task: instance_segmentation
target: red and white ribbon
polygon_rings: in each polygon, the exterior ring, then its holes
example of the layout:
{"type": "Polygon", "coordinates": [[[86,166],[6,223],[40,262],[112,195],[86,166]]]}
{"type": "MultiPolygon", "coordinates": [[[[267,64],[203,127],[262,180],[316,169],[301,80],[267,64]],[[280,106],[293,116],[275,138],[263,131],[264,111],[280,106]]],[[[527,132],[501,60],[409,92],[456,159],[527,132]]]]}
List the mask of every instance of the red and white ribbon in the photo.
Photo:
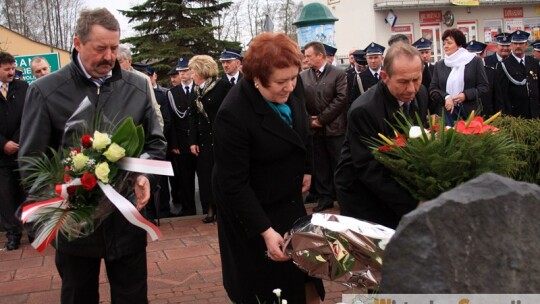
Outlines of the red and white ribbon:
{"type": "MultiPolygon", "coordinates": [[[[122,196],[111,186],[98,181],[99,187],[115,206],[130,223],[143,229],[149,234],[152,240],[156,240],[162,236],[161,231],[154,225],[142,216],[133,205],[133,204],[122,196]]],[[[23,207],[22,216],[22,223],[36,221],[40,214],[47,211],[46,207],[64,209],[68,208],[69,204],[67,200],[69,196],[67,189],[71,186],[77,186],[81,185],[80,179],[76,178],[67,183],[56,185],[55,190],[59,196],[51,199],[30,204],[23,207]]],[[[166,161],[160,161],[128,157],[124,157],[118,162],[123,170],[142,173],[172,176],[174,175],[171,163],[166,161]]],[[[51,231],[47,232],[42,231],[38,233],[32,245],[38,252],[42,252],[52,241],[60,228],[56,225],[51,231]]]]}
{"type": "Polygon", "coordinates": [[[149,234],[152,240],[156,240],[162,236],[160,230],[154,225],[150,222],[145,219],[138,211],[132,203],[117,192],[114,188],[107,184],[103,184],[102,182],[98,182],[99,187],[101,188],[104,193],[115,206],[130,223],[143,229],[149,234]]]}
{"type": "Polygon", "coordinates": [[[129,157],[124,157],[117,162],[123,170],[142,173],[162,175],[170,176],[174,176],[173,168],[170,162],[129,157]]]}

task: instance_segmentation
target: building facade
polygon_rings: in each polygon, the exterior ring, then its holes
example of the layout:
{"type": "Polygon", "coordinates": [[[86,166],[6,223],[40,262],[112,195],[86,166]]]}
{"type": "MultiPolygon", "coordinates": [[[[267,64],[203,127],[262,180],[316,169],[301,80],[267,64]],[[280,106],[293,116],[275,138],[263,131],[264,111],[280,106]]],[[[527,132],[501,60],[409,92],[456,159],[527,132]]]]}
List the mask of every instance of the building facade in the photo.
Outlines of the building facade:
{"type": "Polygon", "coordinates": [[[462,6],[452,4],[466,1],[452,0],[330,0],[304,0],[304,5],[315,2],[328,6],[333,15],[340,20],[335,23],[335,40],[339,58],[346,58],[350,48],[363,49],[372,41],[387,46],[388,39],[392,34],[401,33],[407,35],[412,42],[423,37],[433,41],[433,60],[439,60],[443,55],[441,36],[446,29],[453,28],[460,28],[466,36],[468,41],[475,40],[490,44],[494,42],[494,36],[501,32],[512,32],[518,29],[531,33],[530,41],[540,39],[540,0],[528,1],[502,0],[478,0],[479,6],[462,6]],[[397,19],[393,27],[384,20],[394,15],[397,19]]]}

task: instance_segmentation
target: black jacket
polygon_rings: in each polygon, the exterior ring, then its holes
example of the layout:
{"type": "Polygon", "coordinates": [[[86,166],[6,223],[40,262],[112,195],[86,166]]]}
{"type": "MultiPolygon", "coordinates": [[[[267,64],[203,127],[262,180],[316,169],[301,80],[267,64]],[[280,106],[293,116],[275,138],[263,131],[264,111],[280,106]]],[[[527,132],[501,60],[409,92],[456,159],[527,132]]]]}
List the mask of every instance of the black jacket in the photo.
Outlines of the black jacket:
{"type": "Polygon", "coordinates": [[[195,95],[193,88],[196,87],[193,85],[189,94],[190,95],[186,95],[184,87],[182,85],[178,85],[169,90],[168,95],[168,107],[171,118],[171,125],[170,134],[167,138],[169,149],[179,149],[182,154],[191,153],[190,150],[188,141],[189,133],[189,114],[195,95]]]}
{"type": "Polygon", "coordinates": [[[504,114],[526,118],[540,118],[540,66],[537,60],[530,56],[526,56],[525,63],[525,68],[520,64],[513,55],[509,55],[503,62],[510,76],[515,80],[519,82],[526,80],[526,85],[517,85],[511,82],[504,71],[502,63],[498,65],[495,78],[496,88],[496,104],[501,107],[504,114]]]}
{"type": "MultiPolygon", "coordinates": [[[[96,111],[103,111],[104,116],[119,122],[129,117],[133,118],[135,125],[143,125],[146,139],[143,153],[147,153],[152,159],[161,159],[165,158],[166,143],[151,102],[150,89],[145,79],[133,73],[121,70],[117,61],[112,72],[112,76],[98,89],[95,84],[86,78],[78,64],[78,52],[73,50],[71,63],[52,74],[41,78],[31,84],[28,90],[21,128],[21,140],[19,156],[28,156],[47,151],[48,147],[55,149],[73,147],[73,143],[62,141],[66,124],[84,98],[88,97],[96,111]]],[[[102,257],[110,260],[144,250],[147,244],[145,231],[131,224],[116,209],[90,236],[69,242],[64,237],[59,237],[56,247],[58,251],[77,256],[102,257]]],[[[153,186],[156,182],[156,177],[149,175],[149,180],[153,186]]],[[[27,167],[28,163],[20,166],[27,167]]]]}
{"type": "MultiPolygon", "coordinates": [[[[481,102],[480,100],[482,95],[489,91],[489,83],[485,71],[484,65],[482,61],[479,57],[475,57],[470,62],[465,65],[464,76],[464,88],[463,92],[467,99],[462,103],[464,111],[463,116],[467,117],[471,112],[473,110],[477,111],[481,102]]],[[[436,90],[441,90],[447,94],[446,89],[448,77],[451,72],[451,68],[445,65],[444,60],[440,60],[435,65],[435,69],[432,77],[432,81],[429,88],[429,91],[436,90]]],[[[440,114],[443,109],[438,109],[436,114],[440,114]]],[[[442,106],[444,107],[444,102],[442,106]]]]}
{"type": "Polygon", "coordinates": [[[301,191],[304,174],[311,174],[310,160],[311,144],[309,125],[302,92],[297,91],[289,96],[287,103],[292,113],[293,127],[289,127],[264,100],[252,82],[244,80],[239,84],[234,86],[222,105],[215,120],[215,162],[213,174],[213,185],[218,211],[218,226],[224,285],[231,300],[237,303],[257,303],[255,296],[259,297],[260,303],[272,303],[275,298],[272,294],[272,288],[277,287],[282,289],[290,303],[305,303],[305,274],[290,261],[277,263],[270,260],[265,256],[266,245],[260,233],[271,227],[282,235],[291,228],[295,220],[306,214],[301,191]]]}
{"type": "MultiPolygon", "coordinates": [[[[353,104],[348,113],[348,127],[340,158],[335,175],[336,191],[341,210],[341,214],[378,223],[391,228],[395,228],[402,216],[415,208],[418,202],[390,176],[390,171],[373,158],[372,152],[365,140],[378,137],[377,133],[381,133],[389,137],[394,137],[393,131],[388,122],[395,124],[394,114],[399,110],[399,103],[390,93],[382,80],[358,98],[353,104]]],[[[428,99],[426,89],[420,85],[420,89],[410,108],[410,115],[414,117],[416,112],[422,118],[426,118],[428,99]]]]}
{"type": "Polygon", "coordinates": [[[207,114],[207,117],[202,114],[198,109],[194,98],[190,107],[189,124],[189,145],[198,145],[201,149],[208,145],[213,145],[212,126],[214,120],[220,106],[232,86],[230,82],[224,79],[217,79],[217,82],[214,88],[207,92],[205,95],[201,97],[204,110],[207,114]]]}
{"type": "Polygon", "coordinates": [[[0,93],[0,167],[7,166],[11,167],[16,166],[17,153],[10,155],[6,155],[3,148],[8,141],[12,141],[16,143],[20,143],[20,131],[21,119],[23,111],[25,98],[28,87],[28,83],[20,80],[13,80],[9,85],[7,96],[7,100],[0,93]]]}

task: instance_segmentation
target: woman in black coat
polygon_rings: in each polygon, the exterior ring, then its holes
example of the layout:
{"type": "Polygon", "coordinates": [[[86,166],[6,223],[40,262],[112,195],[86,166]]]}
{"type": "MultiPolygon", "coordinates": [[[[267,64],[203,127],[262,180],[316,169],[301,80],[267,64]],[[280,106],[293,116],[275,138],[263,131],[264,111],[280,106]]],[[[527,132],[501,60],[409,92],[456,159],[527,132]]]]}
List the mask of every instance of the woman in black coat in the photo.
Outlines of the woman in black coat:
{"type": "MultiPolygon", "coordinates": [[[[444,99],[446,125],[453,126],[455,120],[462,119],[466,119],[473,110],[477,112],[481,105],[480,97],[489,90],[489,85],[488,81],[482,60],[466,50],[466,39],[463,33],[457,29],[449,29],[444,32],[442,37],[445,54],[445,59],[438,61],[435,65],[431,83],[429,89],[431,97],[436,92],[435,96],[439,96],[438,100],[433,101],[443,103],[441,99],[444,99]]],[[[431,114],[440,114],[443,110],[439,107],[436,113],[431,114]]]]}
{"type": "Polygon", "coordinates": [[[281,297],[291,303],[319,303],[324,296],[324,289],[320,280],[311,278],[297,268],[283,251],[283,236],[298,218],[307,215],[301,195],[309,190],[311,179],[311,141],[302,89],[298,77],[301,60],[301,55],[295,42],[283,34],[264,33],[254,38],[243,61],[244,79],[232,89],[220,108],[214,124],[215,154],[215,163],[213,175],[213,184],[218,210],[218,229],[224,286],[231,300],[236,303],[274,303],[277,299],[271,292],[277,288],[282,290],[281,297]]]}
{"type": "Polygon", "coordinates": [[[215,221],[216,217],[215,199],[212,192],[211,179],[212,169],[214,165],[213,148],[213,123],[220,105],[231,88],[231,84],[226,80],[217,77],[219,72],[217,64],[212,57],[205,55],[197,55],[190,60],[188,66],[192,72],[192,77],[196,86],[195,89],[196,96],[190,108],[189,127],[189,142],[191,153],[197,156],[197,161],[196,168],[199,184],[199,190],[202,210],[208,215],[203,219],[203,223],[210,223],[215,221]]]}

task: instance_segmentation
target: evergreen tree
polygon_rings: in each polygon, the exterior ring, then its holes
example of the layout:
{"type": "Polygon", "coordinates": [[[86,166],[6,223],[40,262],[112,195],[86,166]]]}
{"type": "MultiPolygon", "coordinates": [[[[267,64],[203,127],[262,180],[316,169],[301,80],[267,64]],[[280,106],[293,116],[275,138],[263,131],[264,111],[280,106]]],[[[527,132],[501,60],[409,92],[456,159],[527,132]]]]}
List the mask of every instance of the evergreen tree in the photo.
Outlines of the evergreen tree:
{"type": "Polygon", "coordinates": [[[217,29],[211,22],[225,9],[230,6],[233,2],[221,2],[217,0],[148,0],[143,4],[132,7],[131,10],[119,10],[122,14],[129,18],[129,23],[136,22],[134,29],[138,32],[138,36],[123,38],[122,43],[129,43],[133,45],[133,61],[145,62],[153,65],[163,79],[169,69],[174,66],[179,58],[184,58],[199,54],[207,54],[217,59],[222,50],[226,47],[239,48],[239,43],[215,39],[215,34],[217,29]]]}

